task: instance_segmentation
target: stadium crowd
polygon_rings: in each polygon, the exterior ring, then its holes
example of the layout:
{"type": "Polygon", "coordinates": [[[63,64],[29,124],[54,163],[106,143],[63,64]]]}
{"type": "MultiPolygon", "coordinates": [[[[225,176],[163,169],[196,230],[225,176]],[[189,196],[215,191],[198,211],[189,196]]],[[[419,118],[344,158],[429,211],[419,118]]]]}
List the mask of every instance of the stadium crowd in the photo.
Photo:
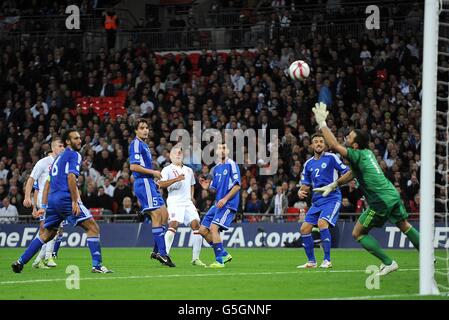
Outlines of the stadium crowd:
{"type": "MultiPolygon", "coordinates": [[[[173,130],[183,128],[192,133],[193,120],[201,121],[202,129],[278,129],[279,168],[273,176],[260,176],[256,164],[240,164],[242,190],[238,220],[242,219],[242,212],[259,213],[284,211],[291,207],[307,210],[308,201],[300,201],[297,194],[303,164],[312,154],[310,137],[317,130],[311,109],[317,101],[326,101],[331,111],[330,127],[341,143],[351,128],[359,128],[371,134],[370,146],[386,175],[399,191],[409,212],[417,213],[419,209],[420,133],[421,106],[420,102],[422,46],[417,34],[390,30],[357,37],[350,34],[341,34],[332,38],[324,34],[312,34],[305,43],[282,35],[265,46],[261,44],[254,50],[232,50],[226,54],[203,50],[196,64],[185,53],[178,59],[172,53],[161,58],[144,43],[129,42],[126,48],[102,50],[96,54],[81,51],[73,44],[67,47],[52,47],[46,43],[23,46],[16,52],[7,44],[0,46],[0,199],[2,203],[0,215],[14,206],[21,215],[31,212],[22,206],[24,186],[34,164],[50,150],[50,142],[70,127],[78,128],[84,142],[82,171],[78,183],[85,206],[93,208],[102,208],[114,213],[135,213],[139,210],[132,189],[132,179],[128,161],[128,145],[134,136],[133,125],[139,117],[147,118],[151,126],[149,143],[155,166],[160,169],[169,162],[170,135],[173,130]],[[91,111],[87,115],[76,105],[74,93],[78,92],[83,96],[113,96],[126,90],[125,114],[115,117],[107,114],[101,118],[91,111]],[[304,82],[293,82],[284,72],[290,63],[298,59],[306,60],[311,67],[311,76],[304,82]]],[[[361,212],[365,205],[355,181],[342,188],[343,200],[342,213],[361,212]]],[[[207,211],[212,202],[212,196],[198,186],[195,193],[196,204],[201,212],[207,211]]],[[[197,176],[209,174],[210,166],[194,164],[192,158],[185,162],[192,166],[197,176]]],[[[437,203],[437,211],[446,209],[437,203]]]]}

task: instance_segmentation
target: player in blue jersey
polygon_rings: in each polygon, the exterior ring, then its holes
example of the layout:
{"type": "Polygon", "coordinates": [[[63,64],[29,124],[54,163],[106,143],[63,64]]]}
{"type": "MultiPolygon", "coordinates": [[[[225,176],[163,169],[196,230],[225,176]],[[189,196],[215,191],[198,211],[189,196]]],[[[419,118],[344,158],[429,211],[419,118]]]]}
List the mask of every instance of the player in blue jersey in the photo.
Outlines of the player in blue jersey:
{"type": "Polygon", "coordinates": [[[66,220],[74,226],[80,225],[87,233],[87,241],[90,251],[92,259],[92,272],[97,273],[108,273],[113,272],[102,265],[102,258],[100,242],[100,234],[99,227],[93,218],[89,210],[82,204],[77,186],[77,178],[80,172],[81,156],[77,151],[80,150],[82,144],[80,134],[75,130],[69,130],[65,133],[64,140],[66,144],[66,148],[54,161],[51,167],[50,172],[49,179],[45,185],[42,201],[42,207],[39,214],[45,214],[45,218],[43,226],[39,230],[39,235],[31,243],[20,258],[12,264],[12,268],[15,273],[20,273],[27,262],[39,251],[43,244],[53,239],[56,235],[61,222],[66,220]]]}
{"type": "MultiPolygon", "coordinates": [[[[314,226],[318,226],[320,230],[320,234],[324,253],[324,258],[320,268],[331,268],[332,266],[330,255],[331,245],[331,236],[328,225],[335,226],[338,219],[339,212],[341,205],[341,193],[337,187],[334,191],[324,196],[318,192],[313,193],[311,208],[307,211],[305,219],[300,230],[304,248],[309,261],[303,265],[298,266],[298,268],[316,268],[317,265],[314,253],[314,242],[312,236],[312,230],[314,226]]],[[[325,152],[326,147],[324,137],[320,134],[314,134],[312,137],[312,147],[315,155],[305,162],[301,178],[301,186],[298,195],[300,199],[306,198],[311,188],[316,189],[327,185],[337,180],[339,175],[350,174],[349,168],[333,153],[325,152]]]]}
{"type": "Polygon", "coordinates": [[[234,218],[239,204],[239,193],[241,181],[239,167],[233,160],[228,158],[229,150],[224,143],[218,145],[217,156],[217,163],[212,169],[208,178],[200,177],[199,181],[203,189],[209,190],[216,193],[214,205],[209,210],[204,217],[200,227],[199,232],[214,249],[215,257],[216,261],[207,267],[214,268],[223,268],[224,264],[232,260],[232,256],[224,249],[220,235],[220,231],[228,229],[234,218]]]}
{"type": "Polygon", "coordinates": [[[136,138],[130,144],[129,149],[130,169],[133,173],[134,181],[134,192],[138,199],[141,206],[141,213],[151,215],[152,231],[154,242],[154,250],[150,257],[157,259],[164,265],[171,267],[175,267],[175,265],[171,260],[166,251],[165,239],[164,237],[168,220],[168,212],[163,199],[153,178],[161,179],[161,172],[152,169],[152,159],[151,152],[148,146],[144,141],[148,138],[149,128],[147,121],[145,119],[141,119],[136,122],[135,129],[136,138]]]}

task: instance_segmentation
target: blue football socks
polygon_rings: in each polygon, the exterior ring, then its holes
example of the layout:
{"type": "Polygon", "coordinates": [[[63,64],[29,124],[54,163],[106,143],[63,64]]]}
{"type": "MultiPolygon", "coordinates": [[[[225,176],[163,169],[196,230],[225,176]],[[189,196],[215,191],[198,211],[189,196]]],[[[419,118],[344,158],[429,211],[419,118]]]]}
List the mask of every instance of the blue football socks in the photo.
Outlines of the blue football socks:
{"type": "Polygon", "coordinates": [[[19,259],[19,262],[24,265],[25,264],[39,251],[44,243],[44,241],[42,241],[39,235],[38,237],[34,238],[32,242],[19,259]]]}
{"type": "Polygon", "coordinates": [[[158,251],[161,256],[165,256],[167,255],[166,250],[165,241],[164,237],[165,233],[164,229],[161,225],[161,227],[153,227],[152,230],[153,237],[155,245],[155,247],[157,246],[158,251]]]}
{"type": "Polygon", "coordinates": [[[92,266],[95,267],[101,266],[102,260],[101,250],[100,241],[99,237],[88,237],[87,239],[87,243],[91,254],[92,260],[92,266]]]}
{"type": "Polygon", "coordinates": [[[326,260],[330,261],[331,241],[331,236],[330,231],[327,227],[326,229],[320,229],[321,242],[324,252],[324,260],[326,260]]]}
{"type": "Polygon", "coordinates": [[[301,234],[301,236],[303,243],[304,248],[309,262],[316,262],[315,256],[314,253],[314,243],[311,232],[310,234],[301,234]]]}

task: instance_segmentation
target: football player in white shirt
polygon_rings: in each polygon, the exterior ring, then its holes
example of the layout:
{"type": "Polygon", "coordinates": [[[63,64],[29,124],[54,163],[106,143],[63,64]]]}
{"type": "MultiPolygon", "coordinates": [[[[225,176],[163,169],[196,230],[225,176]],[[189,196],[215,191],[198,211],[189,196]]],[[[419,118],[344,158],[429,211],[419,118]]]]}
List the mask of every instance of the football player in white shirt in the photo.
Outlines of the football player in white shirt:
{"type": "MultiPolygon", "coordinates": [[[[64,145],[61,139],[57,138],[52,141],[51,146],[51,153],[49,153],[47,157],[43,158],[36,163],[27,181],[25,188],[23,205],[26,207],[32,207],[31,192],[36,181],[37,184],[36,191],[38,191],[37,202],[32,212],[37,212],[41,207],[43,193],[45,184],[49,176],[50,168],[57,156],[64,151],[64,145]]],[[[56,267],[56,264],[52,256],[56,237],[53,240],[43,245],[39,254],[33,263],[33,267],[38,268],[46,269],[49,267],[56,267]]],[[[45,219],[45,215],[42,215],[39,219],[41,227],[45,219]]]]}
{"type": "Polygon", "coordinates": [[[206,265],[199,259],[203,238],[198,232],[200,225],[200,220],[198,212],[192,200],[193,199],[195,179],[193,170],[183,164],[183,152],[182,148],[178,146],[174,146],[170,153],[171,164],[163,168],[161,172],[161,178],[158,183],[160,188],[167,188],[168,192],[167,205],[169,216],[169,227],[165,235],[166,250],[168,255],[172,245],[176,231],[180,223],[191,226],[193,233],[193,245],[192,264],[198,266],[204,267],[206,265]]]}

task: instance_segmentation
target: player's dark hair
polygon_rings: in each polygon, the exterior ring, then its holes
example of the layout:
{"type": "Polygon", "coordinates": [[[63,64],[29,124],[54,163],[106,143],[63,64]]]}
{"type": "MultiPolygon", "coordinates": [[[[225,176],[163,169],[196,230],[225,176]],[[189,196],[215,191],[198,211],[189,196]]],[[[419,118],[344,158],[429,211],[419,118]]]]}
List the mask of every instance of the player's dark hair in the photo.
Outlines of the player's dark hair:
{"type": "Polygon", "coordinates": [[[355,129],[354,131],[356,135],[356,136],[354,139],[354,143],[357,143],[359,147],[359,149],[366,149],[368,148],[370,139],[369,134],[358,129],[355,129]]]}
{"type": "Polygon", "coordinates": [[[74,132],[78,132],[77,131],[76,129],[68,129],[68,130],[64,132],[63,138],[63,142],[65,146],[69,145],[65,142],[68,140],[70,140],[70,134],[74,132]]]}
{"type": "Polygon", "coordinates": [[[138,130],[139,125],[142,123],[148,124],[147,125],[149,128],[148,121],[146,119],[140,118],[142,119],[138,119],[135,125],[134,129],[135,131],[138,130]]]}
{"type": "Polygon", "coordinates": [[[324,135],[321,133],[317,133],[319,132],[315,133],[312,135],[310,140],[311,140],[312,142],[315,137],[320,137],[324,139],[324,135]]]}

